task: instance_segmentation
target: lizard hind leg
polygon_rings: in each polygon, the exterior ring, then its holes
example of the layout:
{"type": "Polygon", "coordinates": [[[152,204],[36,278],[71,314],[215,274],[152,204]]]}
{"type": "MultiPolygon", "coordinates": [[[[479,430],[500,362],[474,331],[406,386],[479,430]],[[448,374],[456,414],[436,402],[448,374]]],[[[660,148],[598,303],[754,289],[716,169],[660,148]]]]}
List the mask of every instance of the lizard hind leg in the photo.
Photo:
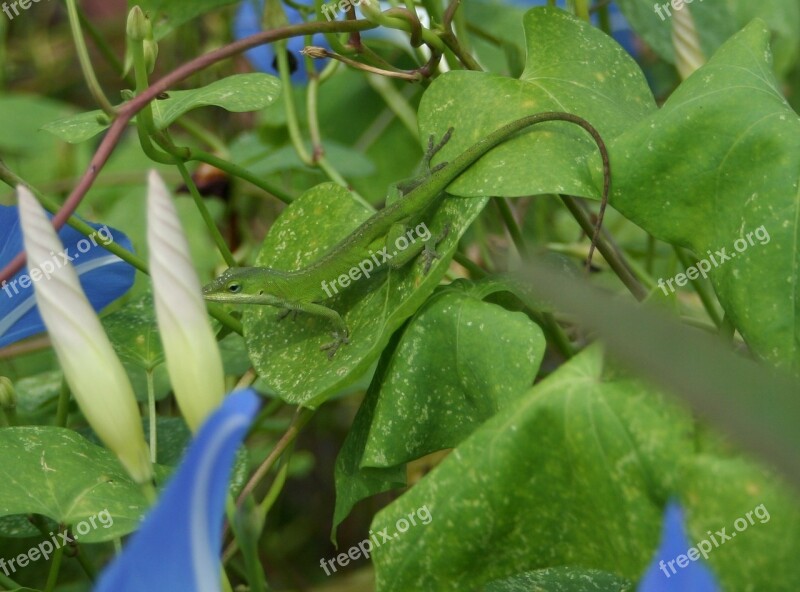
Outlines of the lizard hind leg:
{"type": "Polygon", "coordinates": [[[435,169],[431,169],[431,162],[433,158],[449,141],[451,139],[454,128],[450,126],[438,143],[434,144],[434,135],[429,136],[428,143],[428,147],[425,153],[423,161],[425,168],[430,171],[437,170],[443,166],[442,164],[438,165],[435,169]]]}

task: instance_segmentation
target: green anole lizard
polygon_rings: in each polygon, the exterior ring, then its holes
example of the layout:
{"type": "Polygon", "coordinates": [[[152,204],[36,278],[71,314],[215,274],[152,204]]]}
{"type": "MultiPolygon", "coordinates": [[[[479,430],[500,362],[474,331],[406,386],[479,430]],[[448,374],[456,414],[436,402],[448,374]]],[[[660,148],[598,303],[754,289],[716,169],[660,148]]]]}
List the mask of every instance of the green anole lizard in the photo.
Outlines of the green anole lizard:
{"type": "MultiPolygon", "coordinates": [[[[299,270],[286,271],[263,267],[240,267],[230,268],[204,288],[204,298],[211,301],[247,304],[265,304],[291,311],[299,311],[324,317],[335,325],[334,342],[321,347],[332,357],[341,345],[348,343],[349,332],[346,324],[338,312],[321,303],[332,296],[323,287],[377,252],[404,223],[420,218],[444,196],[446,187],[490,150],[529,126],[548,121],[566,121],[580,126],[591,135],[598,147],[602,158],[604,180],[601,206],[587,261],[589,265],[601,225],[610,186],[610,166],[607,150],[598,132],[589,122],[575,115],[561,112],[545,112],[524,117],[502,126],[479,141],[450,162],[437,165],[421,178],[396,187],[402,193],[384,208],[373,215],[316,261],[299,270]]],[[[452,132],[452,127],[439,144],[434,146],[431,138],[425,158],[426,166],[437,151],[446,143],[452,132]]],[[[420,251],[410,249],[400,258],[395,258],[389,265],[396,268],[407,263],[420,251]]],[[[429,241],[425,245],[426,273],[432,259],[438,257],[429,241]]],[[[437,243],[443,236],[431,241],[437,243]]]]}

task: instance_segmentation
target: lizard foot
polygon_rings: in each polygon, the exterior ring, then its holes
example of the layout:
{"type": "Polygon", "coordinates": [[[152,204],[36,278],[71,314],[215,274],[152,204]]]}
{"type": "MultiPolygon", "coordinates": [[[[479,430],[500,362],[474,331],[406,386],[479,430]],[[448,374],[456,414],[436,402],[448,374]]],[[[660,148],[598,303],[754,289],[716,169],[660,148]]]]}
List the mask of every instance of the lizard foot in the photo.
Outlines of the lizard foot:
{"type": "Polygon", "coordinates": [[[449,224],[444,227],[444,231],[432,241],[426,242],[421,253],[424,263],[424,274],[427,275],[434,261],[441,258],[441,256],[436,250],[436,246],[444,240],[447,236],[449,234],[450,228],[449,224]]]}
{"type": "Polygon", "coordinates": [[[319,350],[327,352],[328,359],[332,359],[338,350],[342,345],[346,345],[350,343],[349,336],[347,331],[340,332],[335,330],[332,334],[334,341],[321,346],[319,350]]]}

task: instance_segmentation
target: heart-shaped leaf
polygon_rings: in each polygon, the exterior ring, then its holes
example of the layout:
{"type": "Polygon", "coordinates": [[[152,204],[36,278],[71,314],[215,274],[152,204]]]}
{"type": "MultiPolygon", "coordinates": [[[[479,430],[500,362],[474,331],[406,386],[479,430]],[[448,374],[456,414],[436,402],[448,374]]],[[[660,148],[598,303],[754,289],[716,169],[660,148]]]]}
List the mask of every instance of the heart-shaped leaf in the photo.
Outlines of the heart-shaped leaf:
{"type": "MultiPolygon", "coordinates": [[[[691,248],[705,263],[717,295],[728,316],[755,353],[777,365],[800,368],[800,252],[797,248],[800,217],[800,118],[787,104],[772,74],[769,59],[769,31],[763,22],[756,21],[728,41],[709,62],[683,83],[658,112],[616,140],[610,146],[615,175],[611,203],[619,211],[658,238],[691,248]]],[[[666,294],[676,284],[660,284],[666,294]]]]}
{"type": "Polygon", "coordinates": [[[359,500],[402,483],[405,463],[436,451],[454,447],[499,410],[510,406],[532,384],[541,363],[546,342],[540,328],[522,313],[508,311],[496,305],[482,301],[496,286],[458,282],[440,290],[412,320],[404,332],[384,371],[379,369],[343,446],[336,464],[337,491],[334,530],[359,500]],[[486,334],[489,327],[497,338],[487,341],[486,334]]]}
{"type": "MultiPolygon", "coordinates": [[[[453,125],[457,132],[438,156],[449,161],[488,133],[513,120],[539,112],[566,111],[583,117],[596,127],[606,142],[628,129],[655,109],[655,103],[641,70],[626,51],[603,32],[557,8],[544,7],[530,10],[524,18],[528,50],[526,67],[519,80],[483,72],[455,71],[439,77],[426,92],[420,104],[419,119],[422,138],[432,134],[438,137],[453,125]]],[[[494,149],[448,187],[450,193],[461,196],[494,195],[511,197],[547,193],[564,193],[600,198],[602,185],[601,159],[592,138],[576,125],[563,122],[550,122],[537,125],[494,149]]]]}
{"type": "Polygon", "coordinates": [[[378,588],[383,592],[475,589],[476,585],[525,571],[560,565],[580,565],[636,579],[650,561],[650,553],[658,543],[661,521],[660,503],[677,484],[679,461],[693,450],[691,421],[638,382],[624,377],[604,377],[600,348],[590,348],[571,360],[477,430],[420,483],[376,516],[371,530],[395,529],[400,517],[426,505],[433,519],[425,528],[413,528],[374,550],[378,588]]]}

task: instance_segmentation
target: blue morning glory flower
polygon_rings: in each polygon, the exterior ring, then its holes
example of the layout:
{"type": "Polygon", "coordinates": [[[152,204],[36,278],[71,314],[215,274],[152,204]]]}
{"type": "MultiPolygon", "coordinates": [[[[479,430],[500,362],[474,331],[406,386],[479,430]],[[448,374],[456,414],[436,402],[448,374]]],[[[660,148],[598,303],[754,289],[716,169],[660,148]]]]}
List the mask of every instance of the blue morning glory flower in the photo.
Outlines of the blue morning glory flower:
{"type": "MultiPolygon", "coordinates": [[[[264,8],[264,0],[244,0],[240,5],[234,20],[234,36],[236,40],[262,32],[262,16],[264,8]]],[[[271,74],[278,75],[277,63],[274,44],[266,44],[250,49],[244,54],[253,67],[257,70],[271,74]]],[[[304,36],[287,39],[287,50],[289,54],[289,62],[292,72],[292,81],[296,83],[305,82],[307,78],[305,59],[299,52],[305,47],[304,36]]],[[[283,6],[290,24],[302,24],[303,19],[299,11],[288,5],[283,6]]],[[[330,48],[323,34],[317,34],[312,37],[312,44],[316,46],[330,48]]],[[[326,60],[314,60],[316,70],[320,70],[324,64],[326,60]]],[[[307,1],[299,1],[298,4],[312,4],[307,1]]]]}
{"type": "MultiPolygon", "coordinates": [[[[639,52],[635,40],[636,36],[629,24],[618,8],[614,1],[608,5],[611,32],[614,39],[630,54],[635,57],[638,56],[639,52]]],[[[544,6],[548,4],[548,0],[509,0],[512,4],[525,7],[544,6]]],[[[592,22],[596,27],[599,22],[597,14],[592,14],[592,22]]],[[[558,0],[557,5],[561,8],[565,8],[565,0],[558,0]]]]}
{"type": "MultiPolygon", "coordinates": [[[[36,306],[32,281],[47,281],[48,275],[65,264],[70,260],[79,275],[82,287],[94,309],[100,310],[126,293],[133,286],[135,269],[101,247],[112,241],[133,252],[130,240],[121,231],[97,224],[90,225],[97,230],[90,239],[67,225],[58,232],[65,249],[61,253],[53,253],[52,261],[45,261],[40,268],[29,271],[27,265],[8,282],[0,285],[0,348],[45,330],[43,323],[36,306]]],[[[23,248],[22,236],[17,206],[0,206],[0,268],[6,266],[23,248]]]]}
{"type": "MultiPolygon", "coordinates": [[[[264,4],[264,0],[244,0],[240,5],[234,21],[234,38],[238,40],[262,31],[261,23],[264,4]]],[[[251,48],[244,55],[255,69],[269,74],[278,75],[274,43],[251,48]]],[[[292,70],[291,80],[295,83],[307,82],[307,74],[304,57],[299,52],[306,46],[304,36],[287,39],[287,49],[292,70]]],[[[411,52],[407,34],[399,31],[380,27],[376,29],[366,30],[361,33],[361,38],[376,38],[389,41],[411,52]]],[[[283,5],[289,24],[300,24],[303,20],[300,12],[288,5],[283,5]]],[[[331,49],[324,35],[317,34],[312,37],[312,45],[331,49]]],[[[314,59],[315,69],[319,72],[327,61],[323,59],[314,59]]],[[[340,20],[343,13],[334,8],[334,12],[324,13],[340,20]]],[[[296,0],[296,4],[312,5],[312,0],[296,0]]],[[[420,14],[420,19],[424,26],[428,25],[427,16],[420,14]]],[[[352,3],[356,7],[357,17],[363,18],[357,3],[352,3]]],[[[381,4],[382,8],[388,8],[388,5],[381,4]]],[[[312,14],[311,19],[316,18],[312,14]]]]}
{"type": "Polygon", "coordinates": [[[640,582],[637,592],[721,592],[713,575],[703,561],[713,549],[710,541],[700,541],[694,548],[689,541],[685,529],[683,512],[678,503],[672,501],[667,506],[664,518],[661,544],[650,566],[640,582]]]}
{"type": "Polygon", "coordinates": [[[218,592],[220,588],[222,529],[226,495],[235,454],[242,442],[259,408],[259,398],[251,388],[230,394],[218,409],[208,418],[191,444],[182,462],[161,495],[156,506],[146,516],[140,528],[130,539],[122,552],[101,575],[93,592],[218,592]]]}

